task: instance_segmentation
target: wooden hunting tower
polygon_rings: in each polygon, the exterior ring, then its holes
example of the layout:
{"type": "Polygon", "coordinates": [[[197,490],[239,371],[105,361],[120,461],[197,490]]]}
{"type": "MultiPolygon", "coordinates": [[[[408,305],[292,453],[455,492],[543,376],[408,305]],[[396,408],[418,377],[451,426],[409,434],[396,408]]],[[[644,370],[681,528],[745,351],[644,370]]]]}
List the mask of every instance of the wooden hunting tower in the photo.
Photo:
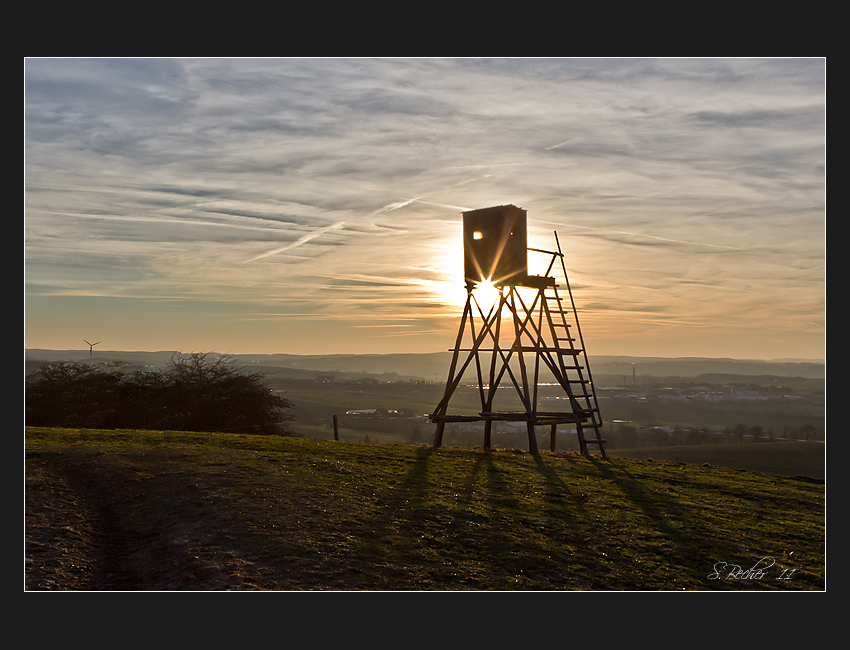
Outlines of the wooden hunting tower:
{"type": "Polygon", "coordinates": [[[555,450],[558,425],[567,424],[575,427],[581,452],[589,457],[588,444],[598,444],[602,455],[606,457],[601,431],[602,422],[574,301],[558,237],[555,232],[556,252],[527,247],[527,212],[511,204],[463,212],[464,265],[467,299],[457,336],[444,395],[430,418],[437,425],[433,447],[441,446],[446,423],[484,422],[484,447],[489,449],[494,422],[526,422],[529,451],[535,455],[538,451],[535,427],[546,426],[550,428],[550,449],[555,450]],[[480,404],[479,413],[448,414],[449,404],[465,372],[474,367],[480,404]],[[550,377],[563,394],[547,401],[566,408],[538,409],[541,372],[550,377]],[[498,298],[485,314],[474,290],[486,280],[498,288],[498,298]],[[506,389],[512,384],[521,407],[502,411],[495,399],[504,379],[506,389]],[[528,251],[550,256],[545,275],[528,275],[528,251]],[[559,285],[552,273],[559,259],[564,285],[559,285]],[[523,297],[517,287],[534,289],[523,297]],[[562,297],[557,290],[566,287],[567,295],[562,297]]]}

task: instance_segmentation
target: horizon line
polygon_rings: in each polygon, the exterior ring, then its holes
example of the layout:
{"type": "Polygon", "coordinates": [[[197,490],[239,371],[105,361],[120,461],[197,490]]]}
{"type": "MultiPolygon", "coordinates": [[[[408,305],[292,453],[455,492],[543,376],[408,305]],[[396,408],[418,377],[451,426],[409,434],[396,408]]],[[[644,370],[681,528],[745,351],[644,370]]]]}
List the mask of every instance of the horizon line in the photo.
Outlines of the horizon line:
{"type": "MultiPolygon", "coordinates": [[[[265,352],[221,352],[214,350],[185,352],[181,350],[109,350],[101,349],[99,353],[143,353],[154,354],[158,353],[207,354],[218,354],[230,356],[273,356],[278,355],[312,357],[321,356],[373,356],[449,354],[450,351],[442,350],[431,352],[341,352],[319,353],[265,352]]],[[[774,363],[820,363],[825,364],[826,358],[793,357],[763,358],[755,358],[720,356],[670,356],[623,354],[587,354],[591,358],[600,358],[607,357],[631,359],[680,360],[723,360],[774,363]]],[[[42,351],[47,352],[89,352],[88,350],[72,348],[25,348],[25,353],[42,351]]]]}

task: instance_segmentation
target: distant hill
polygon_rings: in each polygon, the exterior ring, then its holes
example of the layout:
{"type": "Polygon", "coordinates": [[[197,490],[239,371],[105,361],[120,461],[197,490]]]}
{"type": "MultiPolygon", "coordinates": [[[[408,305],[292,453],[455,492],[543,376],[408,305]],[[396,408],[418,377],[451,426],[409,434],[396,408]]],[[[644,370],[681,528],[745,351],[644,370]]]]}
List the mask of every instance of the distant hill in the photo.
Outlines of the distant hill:
{"type": "Polygon", "coordinates": [[[788,377],[825,378],[825,365],[823,361],[790,359],[769,361],[722,358],[705,358],[693,357],[673,358],[600,356],[591,358],[592,372],[600,374],[631,375],[633,367],[638,376],[679,377],[695,377],[705,374],[764,375],[788,377]]]}
{"type": "Polygon", "coordinates": [[[100,363],[120,361],[126,363],[133,368],[163,367],[176,352],[168,351],[149,352],[145,351],[96,351],[92,356],[88,350],[64,350],[26,349],[25,354],[25,375],[30,373],[42,366],[59,361],[65,362],[100,363]]]}
{"type": "MultiPolygon", "coordinates": [[[[322,355],[268,354],[233,354],[232,356],[246,364],[269,372],[274,368],[290,370],[284,375],[308,377],[316,373],[343,373],[347,375],[392,376],[397,379],[422,379],[441,382],[445,381],[452,355],[448,352],[413,354],[344,354],[322,355]]],[[[676,358],[617,356],[595,356],[590,358],[593,375],[632,375],[633,368],[637,376],[676,377],[696,377],[703,374],[763,375],[787,377],[825,378],[825,365],[824,361],[783,359],[774,361],[691,357],[676,358]]],[[[27,349],[25,354],[27,373],[44,364],[59,361],[95,362],[124,361],[133,365],[163,366],[174,355],[176,351],[96,351],[91,358],[89,350],[61,350],[27,349]]]]}

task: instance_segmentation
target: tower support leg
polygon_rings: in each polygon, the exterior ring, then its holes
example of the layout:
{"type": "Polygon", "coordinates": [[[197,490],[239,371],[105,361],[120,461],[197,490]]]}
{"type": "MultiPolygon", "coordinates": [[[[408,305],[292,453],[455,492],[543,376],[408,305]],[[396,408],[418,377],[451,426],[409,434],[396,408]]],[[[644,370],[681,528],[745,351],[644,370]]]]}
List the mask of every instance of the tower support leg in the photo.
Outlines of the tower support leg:
{"type": "Polygon", "coordinates": [[[433,445],[433,448],[439,448],[442,444],[443,434],[445,426],[445,421],[442,420],[437,423],[433,445]]]}
{"type": "Polygon", "coordinates": [[[486,420],[484,427],[484,439],[483,448],[490,450],[491,446],[492,420],[486,420]]]}
{"type": "Polygon", "coordinates": [[[550,428],[550,451],[554,452],[556,449],[556,444],[557,424],[552,424],[550,428]]]}
{"type": "Polygon", "coordinates": [[[584,437],[583,430],[580,423],[576,423],[576,430],[578,438],[579,445],[582,455],[589,459],[590,455],[587,444],[584,437]]]}
{"type": "Polygon", "coordinates": [[[536,456],[539,455],[536,436],[534,424],[529,421],[527,425],[528,435],[529,451],[531,454],[536,456]]]}

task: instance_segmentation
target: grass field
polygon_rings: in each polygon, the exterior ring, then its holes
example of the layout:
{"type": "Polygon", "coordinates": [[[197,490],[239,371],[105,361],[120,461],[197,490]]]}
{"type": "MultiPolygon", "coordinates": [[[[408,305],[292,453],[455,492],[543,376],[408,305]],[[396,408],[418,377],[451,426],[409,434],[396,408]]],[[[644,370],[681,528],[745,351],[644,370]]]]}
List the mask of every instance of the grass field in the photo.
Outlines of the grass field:
{"type": "Polygon", "coordinates": [[[609,450],[609,454],[618,457],[645,459],[715,465],[732,468],[753,470],[761,472],[791,476],[804,476],[821,479],[825,479],[825,448],[822,442],[787,441],[787,442],[701,445],[687,446],[671,446],[618,450],[609,450]]]}
{"type": "Polygon", "coordinates": [[[543,453],[538,457],[516,452],[314,440],[310,439],[170,432],[71,430],[26,428],[26,589],[31,590],[660,590],[825,590],[825,482],[690,463],[622,458],[588,460],[575,453],[543,453]]]}

